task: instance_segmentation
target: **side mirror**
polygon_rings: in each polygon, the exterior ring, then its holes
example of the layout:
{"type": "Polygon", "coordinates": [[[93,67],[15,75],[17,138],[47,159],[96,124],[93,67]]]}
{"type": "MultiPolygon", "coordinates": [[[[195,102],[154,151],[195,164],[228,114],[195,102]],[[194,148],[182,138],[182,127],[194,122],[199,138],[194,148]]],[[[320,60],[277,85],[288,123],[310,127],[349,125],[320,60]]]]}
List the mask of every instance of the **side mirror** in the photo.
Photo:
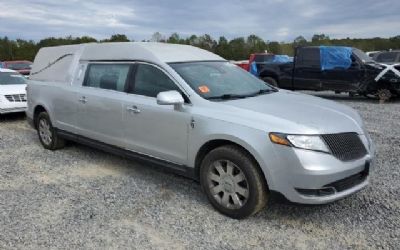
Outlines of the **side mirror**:
{"type": "Polygon", "coordinates": [[[178,91],[173,90],[171,91],[160,92],[157,96],[157,104],[162,105],[182,105],[184,102],[184,100],[182,96],[178,91]]]}

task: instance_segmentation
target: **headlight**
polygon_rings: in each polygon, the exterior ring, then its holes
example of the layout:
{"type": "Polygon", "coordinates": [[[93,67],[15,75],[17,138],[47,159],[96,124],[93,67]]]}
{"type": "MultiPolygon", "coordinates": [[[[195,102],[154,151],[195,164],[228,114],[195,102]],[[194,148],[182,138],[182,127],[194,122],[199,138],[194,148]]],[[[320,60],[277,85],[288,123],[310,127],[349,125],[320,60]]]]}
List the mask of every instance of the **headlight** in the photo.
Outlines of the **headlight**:
{"type": "Polygon", "coordinates": [[[270,133],[269,136],[271,141],[276,144],[284,145],[293,147],[298,148],[310,150],[323,152],[328,153],[330,153],[330,150],[320,136],[316,135],[290,135],[278,133],[270,133]]]}

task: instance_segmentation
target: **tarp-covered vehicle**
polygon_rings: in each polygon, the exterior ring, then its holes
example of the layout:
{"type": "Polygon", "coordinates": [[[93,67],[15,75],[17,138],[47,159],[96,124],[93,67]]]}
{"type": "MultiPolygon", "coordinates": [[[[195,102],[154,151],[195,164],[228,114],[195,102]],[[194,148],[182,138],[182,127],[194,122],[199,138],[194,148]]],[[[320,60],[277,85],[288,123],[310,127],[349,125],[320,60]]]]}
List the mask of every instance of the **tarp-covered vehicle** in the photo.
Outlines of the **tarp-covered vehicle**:
{"type": "Polygon", "coordinates": [[[337,92],[335,93],[348,92],[351,96],[355,94],[378,98],[381,100],[387,100],[400,94],[400,64],[390,65],[377,63],[362,51],[356,48],[337,46],[310,46],[297,48],[293,62],[289,62],[274,64],[265,64],[264,67],[258,69],[257,75],[268,83],[275,85],[281,88],[293,90],[311,90],[318,91],[329,90],[337,92]]]}

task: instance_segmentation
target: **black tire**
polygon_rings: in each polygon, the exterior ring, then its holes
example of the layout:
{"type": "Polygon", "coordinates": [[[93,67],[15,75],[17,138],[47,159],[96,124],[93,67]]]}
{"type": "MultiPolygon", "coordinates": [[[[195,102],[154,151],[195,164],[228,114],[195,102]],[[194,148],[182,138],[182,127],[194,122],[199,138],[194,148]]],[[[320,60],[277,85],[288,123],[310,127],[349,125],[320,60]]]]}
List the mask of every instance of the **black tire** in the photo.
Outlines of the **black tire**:
{"type": "Polygon", "coordinates": [[[263,77],[262,80],[268,84],[274,86],[274,87],[278,87],[278,83],[277,80],[271,77],[263,77]]]}
{"type": "Polygon", "coordinates": [[[36,124],[38,136],[41,143],[44,148],[51,150],[55,150],[63,148],[65,145],[65,140],[58,135],[56,131],[52,125],[50,118],[47,112],[43,112],[38,115],[38,116],[36,120],[36,124]],[[46,137],[48,136],[43,135],[43,131],[41,128],[42,124],[48,124],[49,129],[48,138],[46,137]]]}
{"type": "Polygon", "coordinates": [[[377,94],[377,96],[380,101],[380,103],[384,103],[385,101],[389,101],[393,96],[393,95],[389,89],[383,88],[382,89],[378,89],[377,94]]]}
{"type": "MultiPolygon", "coordinates": [[[[269,195],[267,184],[264,176],[258,165],[250,155],[238,146],[230,145],[218,147],[207,154],[202,162],[200,170],[200,179],[201,185],[210,202],[217,211],[232,218],[239,219],[245,218],[256,213],[266,206],[269,195]],[[228,161],[234,164],[238,168],[240,175],[244,174],[246,183],[247,196],[248,196],[242,206],[237,208],[228,208],[220,204],[223,196],[229,194],[222,190],[220,193],[212,194],[212,188],[216,188],[210,182],[209,174],[211,174],[215,162],[219,162],[220,161],[228,161]]],[[[229,192],[237,197],[240,195],[235,188],[229,192]]],[[[233,196],[229,195],[229,202],[231,202],[234,207],[233,196]]],[[[217,185],[223,187],[221,183],[217,185]]],[[[245,183],[241,183],[242,186],[245,183]]],[[[239,175],[238,173],[235,177],[239,175]]]]}

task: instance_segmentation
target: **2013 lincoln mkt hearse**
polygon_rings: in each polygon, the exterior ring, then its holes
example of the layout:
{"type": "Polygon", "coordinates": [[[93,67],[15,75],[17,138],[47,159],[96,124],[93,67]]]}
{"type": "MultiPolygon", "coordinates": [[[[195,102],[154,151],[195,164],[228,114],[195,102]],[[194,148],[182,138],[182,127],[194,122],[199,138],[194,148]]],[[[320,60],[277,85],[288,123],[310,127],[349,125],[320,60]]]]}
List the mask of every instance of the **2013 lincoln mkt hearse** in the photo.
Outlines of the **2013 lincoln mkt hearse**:
{"type": "Polygon", "coordinates": [[[210,52],[190,46],[156,43],[95,43],[89,44],[42,48],[34,61],[27,90],[28,100],[27,118],[37,130],[40,141],[46,149],[54,150],[62,148],[66,140],[72,140],[126,156],[154,163],[199,180],[211,204],[220,212],[234,218],[242,218],[254,214],[265,206],[271,192],[278,192],[293,202],[311,204],[328,203],[349,195],[365,187],[368,183],[370,164],[374,156],[374,147],[358,113],[349,107],[325,100],[272,87],[222,58],[210,52]]]}

